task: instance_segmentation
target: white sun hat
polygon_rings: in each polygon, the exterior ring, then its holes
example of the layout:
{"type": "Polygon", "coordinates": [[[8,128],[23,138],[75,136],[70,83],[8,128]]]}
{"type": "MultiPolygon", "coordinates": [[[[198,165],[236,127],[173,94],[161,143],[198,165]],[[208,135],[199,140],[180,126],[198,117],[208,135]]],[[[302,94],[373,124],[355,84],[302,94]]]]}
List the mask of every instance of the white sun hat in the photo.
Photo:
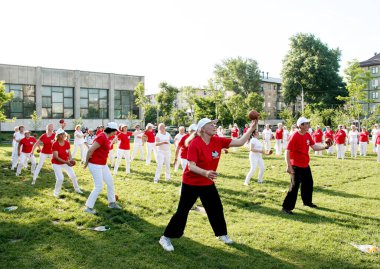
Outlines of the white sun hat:
{"type": "Polygon", "coordinates": [[[204,119],[199,120],[197,126],[197,130],[200,131],[202,127],[211,122],[215,123],[219,120],[213,120],[206,118],[202,118],[204,119]]]}

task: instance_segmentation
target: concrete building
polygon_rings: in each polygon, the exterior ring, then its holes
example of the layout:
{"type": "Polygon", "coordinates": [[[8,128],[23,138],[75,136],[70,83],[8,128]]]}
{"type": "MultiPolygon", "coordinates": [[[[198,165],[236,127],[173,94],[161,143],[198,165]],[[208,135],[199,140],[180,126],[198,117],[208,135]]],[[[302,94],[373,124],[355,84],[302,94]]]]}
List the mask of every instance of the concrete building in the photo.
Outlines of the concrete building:
{"type": "Polygon", "coordinates": [[[379,54],[375,53],[375,55],[371,58],[365,61],[360,62],[360,67],[367,71],[370,71],[372,78],[367,87],[365,90],[367,93],[367,98],[373,102],[369,103],[365,103],[363,107],[364,110],[367,117],[374,113],[377,109],[380,103],[380,52],[379,54]]]}
{"type": "Polygon", "coordinates": [[[43,130],[48,123],[54,123],[57,129],[59,119],[65,119],[68,123],[68,130],[73,129],[73,119],[82,118],[85,127],[94,128],[101,124],[105,125],[108,121],[114,121],[121,123],[132,124],[127,119],[132,119],[127,115],[135,115],[137,122],[141,117],[141,112],[134,102],[133,90],[139,82],[144,83],[144,76],[138,76],[70,70],[0,64],[0,80],[5,81],[6,91],[15,93],[13,99],[5,105],[4,109],[8,118],[17,117],[16,121],[11,123],[0,123],[0,131],[12,131],[15,125],[23,125],[31,129],[31,115],[35,110],[42,119],[42,126],[38,129],[43,130]]]}

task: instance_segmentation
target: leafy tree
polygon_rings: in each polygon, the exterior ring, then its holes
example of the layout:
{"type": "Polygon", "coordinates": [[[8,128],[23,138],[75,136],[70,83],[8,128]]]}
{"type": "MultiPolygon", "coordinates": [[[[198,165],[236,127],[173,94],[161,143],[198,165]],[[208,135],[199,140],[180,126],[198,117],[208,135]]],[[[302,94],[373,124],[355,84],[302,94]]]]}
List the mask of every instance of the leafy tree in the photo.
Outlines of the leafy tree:
{"type": "Polygon", "coordinates": [[[359,120],[361,115],[363,115],[363,102],[371,102],[367,98],[367,94],[365,90],[371,78],[370,72],[364,70],[359,66],[359,62],[357,60],[353,60],[348,63],[348,67],[344,70],[346,83],[347,83],[348,96],[339,96],[338,99],[345,101],[345,110],[351,120],[357,119],[359,120]]]}
{"type": "Polygon", "coordinates": [[[42,122],[42,118],[39,116],[38,116],[36,111],[33,111],[32,115],[31,115],[33,130],[35,132],[39,131],[38,130],[41,126],[42,122]]]}
{"type": "Polygon", "coordinates": [[[262,113],[264,109],[263,104],[264,106],[264,97],[258,93],[252,92],[253,93],[249,93],[247,97],[244,101],[247,111],[249,111],[252,109],[254,109],[261,114],[263,114],[262,113]]]}
{"type": "Polygon", "coordinates": [[[165,82],[161,82],[159,86],[161,90],[159,94],[157,94],[156,99],[158,104],[158,108],[162,116],[166,117],[171,118],[171,113],[173,109],[174,105],[174,101],[176,100],[177,95],[179,91],[176,87],[172,86],[165,82]]]}
{"type": "Polygon", "coordinates": [[[129,123],[128,127],[131,128],[132,128],[133,121],[138,118],[137,115],[136,115],[129,111],[127,114],[127,119],[129,123]]]}
{"type": "Polygon", "coordinates": [[[80,116],[79,118],[76,119],[75,117],[72,121],[73,125],[73,127],[74,129],[76,125],[81,125],[83,128],[83,120],[80,116]]]}
{"type": "Polygon", "coordinates": [[[247,111],[244,105],[244,98],[240,95],[233,95],[226,101],[226,105],[228,109],[231,114],[233,121],[233,123],[237,123],[238,119],[240,119],[246,117],[247,113],[246,114],[247,111]]]}
{"type": "Polygon", "coordinates": [[[175,109],[174,108],[173,117],[172,125],[181,126],[179,125],[186,126],[190,125],[190,120],[185,110],[175,109]]]}
{"type": "Polygon", "coordinates": [[[195,98],[194,113],[194,117],[196,121],[197,121],[203,118],[207,118],[214,119],[216,118],[215,109],[215,101],[210,97],[200,97],[196,99],[195,98]]]}
{"type": "Polygon", "coordinates": [[[140,82],[134,89],[135,102],[137,106],[141,107],[142,109],[142,119],[144,122],[146,110],[150,103],[148,97],[146,97],[145,93],[145,89],[144,84],[140,82]]]}
{"type": "Polygon", "coordinates": [[[289,107],[285,107],[279,114],[280,120],[281,118],[284,122],[284,124],[290,131],[291,126],[295,123],[296,123],[296,118],[294,117],[292,109],[289,107]]]}
{"type": "Polygon", "coordinates": [[[181,88],[180,93],[180,98],[188,105],[187,107],[188,109],[192,109],[194,105],[195,101],[195,100],[197,97],[196,93],[198,89],[194,87],[190,86],[185,86],[181,88]]]}
{"type": "Polygon", "coordinates": [[[0,122],[3,122],[7,121],[6,115],[4,113],[3,106],[13,98],[13,92],[7,93],[5,91],[4,81],[0,81],[0,122]]]}
{"type": "Polygon", "coordinates": [[[145,122],[148,123],[153,123],[151,124],[157,123],[157,106],[153,105],[148,105],[145,110],[145,122]]]}
{"type": "Polygon", "coordinates": [[[314,107],[331,108],[331,105],[343,103],[336,99],[337,96],[346,96],[347,92],[343,86],[342,79],[339,75],[339,63],[341,55],[339,48],[335,49],[329,49],[327,45],[321,42],[322,41],[311,34],[300,33],[290,38],[290,50],[283,61],[282,76],[283,79],[282,86],[284,98],[286,103],[295,103],[297,97],[301,95],[302,88],[304,92],[304,101],[314,107]]]}
{"type": "Polygon", "coordinates": [[[257,62],[251,58],[244,59],[241,57],[236,58],[229,58],[222,61],[222,64],[217,64],[214,71],[216,82],[223,87],[223,90],[230,91],[243,96],[248,96],[249,93],[254,92],[258,92],[260,88],[260,73],[257,62]]]}

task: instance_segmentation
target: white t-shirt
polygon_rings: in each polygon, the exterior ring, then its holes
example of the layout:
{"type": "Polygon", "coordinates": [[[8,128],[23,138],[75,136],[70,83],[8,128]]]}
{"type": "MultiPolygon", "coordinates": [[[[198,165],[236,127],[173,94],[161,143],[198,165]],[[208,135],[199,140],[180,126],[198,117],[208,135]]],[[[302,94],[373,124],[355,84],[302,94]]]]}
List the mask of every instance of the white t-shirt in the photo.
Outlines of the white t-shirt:
{"type": "Polygon", "coordinates": [[[88,134],[85,138],[85,142],[86,142],[88,146],[91,146],[92,145],[94,140],[96,136],[95,134],[91,135],[88,134]]]}
{"type": "Polygon", "coordinates": [[[220,137],[224,137],[223,131],[217,131],[217,136],[220,137]]]}
{"type": "Polygon", "coordinates": [[[263,139],[267,141],[271,139],[272,137],[272,131],[269,129],[264,129],[262,133],[262,135],[263,139]]]}
{"type": "Polygon", "coordinates": [[[136,130],[133,132],[134,140],[134,144],[137,145],[142,145],[142,136],[144,133],[144,131],[140,130],[136,130]]]}
{"type": "Polygon", "coordinates": [[[283,132],[283,141],[287,141],[289,136],[289,131],[284,129],[283,132]]]}
{"type": "Polygon", "coordinates": [[[18,145],[18,143],[16,141],[16,134],[20,133],[19,132],[15,132],[13,135],[12,144],[13,147],[17,147],[18,145]]]}
{"type": "Polygon", "coordinates": [[[84,143],[84,141],[83,132],[81,131],[75,131],[74,136],[74,144],[79,145],[84,143]],[[83,137],[77,137],[78,135],[81,136],[83,137]]]}
{"type": "Polygon", "coordinates": [[[178,144],[182,138],[185,134],[186,133],[182,134],[178,133],[175,137],[174,139],[174,143],[177,148],[177,146],[178,144]]]}
{"type": "Polygon", "coordinates": [[[24,133],[16,132],[14,136],[17,144],[16,143],[17,147],[19,142],[16,141],[19,141],[25,137],[24,133]]]}
{"type": "Polygon", "coordinates": [[[167,131],[165,134],[161,134],[159,131],[156,135],[156,138],[158,138],[158,142],[169,142],[168,144],[163,144],[159,146],[157,146],[157,149],[161,151],[170,151],[170,142],[171,137],[169,133],[167,131]]]}
{"type": "Polygon", "coordinates": [[[380,130],[378,129],[373,129],[371,132],[372,139],[373,143],[375,143],[377,136],[380,132],[380,130]]]}
{"type": "Polygon", "coordinates": [[[352,142],[356,142],[358,141],[358,137],[359,133],[357,130],[353,131],[351,129],[348,134],[350,144],[352,142]]]}
{"type": "MultiPolygon", "coordinates": [[[[257,138],[253,137],[250,141],[249,144],[250,142],[250,150],[253,149],[257,150],[261,150],[263,149],[263,145],[262,144],[257,138]]],[[[250,151],[250,154],[252,154],[261,156],[262,154],[263,153],[255,152],[250,151]]]]}

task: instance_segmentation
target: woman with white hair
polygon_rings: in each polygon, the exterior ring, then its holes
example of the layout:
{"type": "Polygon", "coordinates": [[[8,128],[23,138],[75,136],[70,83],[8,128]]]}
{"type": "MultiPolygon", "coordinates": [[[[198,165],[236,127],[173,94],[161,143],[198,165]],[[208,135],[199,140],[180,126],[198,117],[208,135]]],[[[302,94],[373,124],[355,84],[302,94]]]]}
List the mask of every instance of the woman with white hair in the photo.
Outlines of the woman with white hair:
{"type": "Polygon", "coordinates": [[[122,209],[116,202],[114,183],[110,170],[107,164],[107,160],[109,152],[111,147],[111,143],[109,137],[115,136],[118,129],[118,125],[114,122],[109,122],[103,132],[98,134],[95,139],[93,144],[88,151],[86,157],[84,167],[88,167],[93,178],[94,182],[94,188],[88,198],[86,202],[86,206],[85,213],[96,214],[96,212],[93,208],[98,197],[103,187],[103,181],[106,183],[107,187],[108,207],[115,209],[122,209]]]}
{"type": "Polygon", "coordinates": [[[151,159],[151,155],[152,151],[153,151],[156,162],[157,160],[157,150],[155,144],[155,136],[153,128],[155,126],[149,122],[146,127],[146,129],[144,133],[144,137],[146,140],[146,148],[147,152],[146,165],[150,165],[151,159]]]}
{"type": "MultiPolygon", "coordinates": [[[[326,130],[324,132],[324,140],[326,144],[326,141],[334,141],[334,131],[329,127],[331,126],[326,126],[326,130]]],[[[330,155],[334,153],[334,147],[332,146],[327,149],[326,150],[327,154],[330,155]]]]}
{"type": "Polygon", "coordinates": [[[66,132],[62,129],[58,129],[56,132],[56,140],[52,146],[52,155],[53,155],[51,160],[53,169],[55,174],[56,182],[53,195],[58,198],[64,180],[63,169],[67,173],[72,182],[76,193],[82,194],[83,193],[80,188],[78,184],[77,178],[74,171],[72,167],[74,165],[71,153],[70,152],[70,143],[66,139],[66,132]]]}
{"type": "MultiPolygon", "coordinates": [[[[185,137],[185,128],[184,126],[180,126],[178,130],[179,130],[179,133],[175,135],[174,140],[174,144],[176,151],[178,147],[178,144],[182,138],[184,135],[185,137]]],[[[179,163],[180,162],[175,162],[174,167],[174,171],[176,172],[178,171],[179,163]]]]}
{"type": "MultiPolygon", "coordinates": [[[[322,130],[321,130],[319,125],[317,125],[316,128],[317,129],[313,132],[312,137],[315,144],[315,145],[320,146],[324,145],[323,144],[322,142],[323,134],[322,130]]],[[[319,155],[321,156],[322,155],[322,151],[315,151],[315,154],[316,156],[319,155]]]]}
{"type": "Polygon", "coordinates": [[[33,175],[36,165],[36,163],[35,158],[32,151],[33,147],[36,142],[36,140],[32,135],[31,137],[30,132],[31,131],[27,130],[24,132],[25,136],[25,137],[20,140],[18,144],[18,151],[19,161],[16,172],[16,176],[19,176],[23,167],[25,167],[25,165],[28,161],[29,159],[31,162],[31,172],[33,175]]]}
{"type": "Polygon", "coordinates": [[[116,163],[115,163],[113,175],[116,176],[120,163],[123,157],[125,160],[126,170],[126,174],[130,174],[130,137],[132,136],[132,132],[128,132],[128,126],[122,123],[121,128],[121,132],[117,135],[117,139],[120,141],[119,146],[117,150],[117,156],[116,163]]]}
{"type": "Polygon", "coordinates": [[[283,126],[283,148],[285,149],[287,148],[287,144],[289,139],[289,131],[288,131],[286,126],[283,126]]]}
{"type": "Polygon", "coordinates": [[[186,139],[193,133],[196,131],[197,127],[197,125],[195,124],[191,124],[189,127],[189,132],[183,136],[179,142],[175,152],[175,164],[178,163],[178,156],[180,156],[181,165],[183,170],[184,171],[187,165],[187,154],[188,148],[185,144],[186,139]]]}
{"type": "Polygon", "coordinates": [[[75,158],[76,150],[77,152],[78,147],[80,148],[81,158],[81,162],[84,162],[85,158],[84,141],[84,135],[82,131],[81,130],[81,125],[77,125],[75,126],[74,139],[74,148],[72,154],[73,158],[75,158]]]}
{"type": "Polygon", "coordinates": [[[25,136],[24,131],[24,127],[25,126],[22,125],[18,126],[18,130],[17,133],[15,128],[14,139],[14,153],[12,153],[12,165],[11,170],[14,170],[17,166],[19,161],[18,148],[19,143],[25,136]]]}
{"type": "Polygon", "coordinates": [[[367,145],[369,142],[369,133],[367,131],[366,127],[362,126],[364,127],[361,128],[362,130],[359,135],[359,148],[360,156],[366,156],[367,150],[367,145]]]}
{"type": "Polygon", "coordinates": [[[86,157],[89,148],[91,147],[96,136],[94,133],[94,129],[90,128],[89,130],[88,128],[88,132],[84,139],[84,143],[85,155],[86,157]]]}
{"type": "Polygon", "coordinates": [[[358,140],[359,134],[355,125],[351,125],[351,129],[348,134],[349,141],[350,147],[351,157],[357,158],[357,152],[358,140]]]}
{"type": "Polygon", "coordinates": [[[373,148],[372,149],[372,150],[375,154],[377,152],[376,149],[377,146],[376,143],[377,136],[380,132],[378,124],[374,124],[373,128],[371,131],[372,140],[371,138],[373,148]]]}
{"type": "Polygon", "coordinates": [[[16,136],[18,135],[19,131],[19,126],[15,126],[14,129],[14,133],[12,139],[12,152],[11,167],[12,171],[14,169],[16,165],[14,166],[13,164],[18,162],[18,142],[16,140],[16,136]]]}
{"type": "Polygon", "coordinates": [[[282,123],[278,123],[278,127],[275,133],[275,145],[276,155],[282,155],[282,149],[283,131],[283,125],[282,123]]]}
{"type": "Polygon", "coordinates": [[[144,134],[145,133],[141,130],[140,129],[140,125],[136,125],[135,127],[135,131],[133,132],[134,140],[134,146],[131,158],[131,160],[132,162],[134,158],[138,151],[140,151],[140,160],[143,160],[144,158],[144,149],[143,147],[144,143],[142,139],[142,137],[144,134]]]}
{"type": "Polygon", "coordinates": [[[269,124],[266,124],[264,130],[262,132],[262,138],[264,142],[264,146],[265,150],[270,150],[271,148],[271,140],[273,136],[272,130],[270,128],[269,124]]]}
{"type": "Polygon", "coordinates": [[[217,129],[217,136],[222,137],[224,137],[224,133],[222,125],[221,127],[220,125],[217,129]]]}
{"type": "Polygon", "coordinates": [[[234,242],[227,236],[227,227],[224,216],[223,208],[215,183],[218,173],[216,172],[220,158],[221,152],[223,148],[243,146],[249,138],[256,127],[257,120],[252,122],[248,131],[240,138],[234,140],[216,136],[216,120],[212,120],[204,118],[197,123],[197,131],[186,139],[186,145],[188,145],[188,164],[183,175],[182,182],[182,189],[179,204],[176,212],[171,219],[159,241],[160,245],[167,251],[175,251],[170,238],[178,238],[183,235],[189,212],[193,205],[199,197],[202,202],[215,235],[218,239],[227,244],[231,244],[234,242]]]}
{"type": "Polygon", "coordinates": [[[40,136],[33,148],[32,150],[32,154],[34,154],[34,150],[35,150],[37,146],[38,148],[37,152],[40,152],[39,161],[37,166],[34,172],[32,183],[32,185],[34,185],[41,169],[44,163],[47,158],[51,159],[53,154],[52,150],[52,146],[55,141],[55,134],[53,131],[54,125],[51,123],[46,126],[46,132],[40,136]],[[42,141],[43,145],[42,150],[40,148],[40,144],[42,141]]]}
{"type": "MultiPolygon", "coordinates": [[[[231,136],[232,140],[235,140],[239,138],[239,129],[236,123],[234,123],[232,128],[231,129],[231,136]]],[[[235,147],[231,150],[234,152],[236,152],[236,147],[235,147]]]]}
{"type": "Polygon", "coordinates": [[[165,130],[165,124],[161,122],[158,126],[158,132],[156,136],[155,144],[157,148],[157,166],[154,179],[154,183],[158,183],[163,165],[165,165],[166,168],[165,175],[166,180],[169,181],[170,179],[170,163],[171,155],[170,142],[172,139],[171,135],[165,130]]]}

